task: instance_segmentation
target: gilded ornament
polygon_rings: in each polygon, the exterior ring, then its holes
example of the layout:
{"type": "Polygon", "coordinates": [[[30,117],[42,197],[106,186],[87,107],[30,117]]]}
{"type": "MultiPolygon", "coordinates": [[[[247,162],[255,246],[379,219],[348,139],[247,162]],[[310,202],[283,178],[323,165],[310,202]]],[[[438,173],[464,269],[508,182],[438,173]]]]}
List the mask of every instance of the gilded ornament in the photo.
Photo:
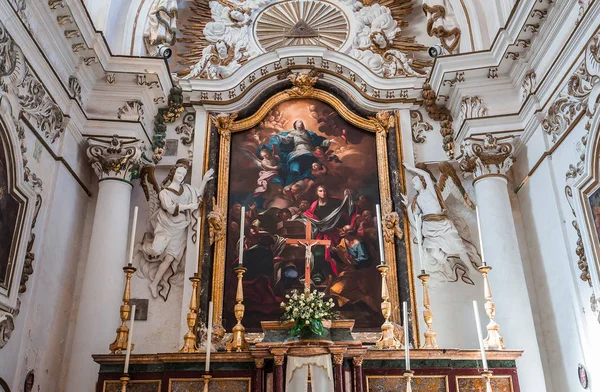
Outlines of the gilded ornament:
{"type": "Polygon", "coordinates": [[[310,72],[300,72],[302,73],[289,74],[288,79],[293,83],[293,87],[290,91],[291,95],[299,97],[302,97],[310,94],[314,86],[318,80],[318,77],[314,75],[310,72]]]}
{"type": "Polygon", "coordinates": [[[455,146],[454,133],[452,126],[453,118],[450,112],[446,107],[438,106],[436,102],[436,94],[433,90],[428,80],[423,85],[422,93],[424,100],[424,106],[430,117],[432,119],[440,122],[440,132],[443,137],[443,148],[448,158],[453,159],[454,157],[454,150],[455,146]]]}
{"type": "Polygon", "coordinates": [[[217,205],[215,197],[213,199],[213,210],[207,214],[207,220],[209,228],[209,237],[211,246],[215,243],[220,241],[224,239],[225,237],[226,215],[224,210],[219,206],[217,205]]]}
{"type": "Polygon", "coordinates": [[[400,218],[397,212],[386,213],[382,218],[383,222],[383,228],[384,240],[387,242],[393,243],[395,237],[402,241],[404,235],[400,225],[400,218]]]}

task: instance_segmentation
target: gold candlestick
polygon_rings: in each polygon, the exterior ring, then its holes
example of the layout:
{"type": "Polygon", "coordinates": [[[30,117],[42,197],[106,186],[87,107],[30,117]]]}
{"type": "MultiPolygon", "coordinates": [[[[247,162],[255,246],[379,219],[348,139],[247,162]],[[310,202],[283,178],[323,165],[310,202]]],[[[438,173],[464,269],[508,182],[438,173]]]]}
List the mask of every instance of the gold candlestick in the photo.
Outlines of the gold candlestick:
{"type": "Polygon", "coordinates": [[[245,329],[241,322],[244,315],[245,307],[243,304],[243,283],[242,285],[243,275],[247,269],[241,266],[239,266],[234,270],[237,275],[238,281],[236,296],[237,303],[234,307],[234,313],[238,323],[233,327],[231,340],[226,343],[226,351],[229,352],[235,350],[236,352],[249,351],[249,345],[245,338],[245,329]]]}
{"type": "Polygon", "coordinates": [[[410,370],[405,370],[405,372],[403,375],[406,379],[406,392],[412,392],[412,379],[414,376],[414,371],[410,370]]]}
{"type": "MultiPolygon", "coordinates": [[[[127,326],[127,321],[130,317],[131,307],[129,304],[130,298],[130,283],[132,275],[136,270],[131,263],[122,268],[126,276],[126,280],[123,297],[123,303],[120,307],[120,311],[121,325],[116,329],[117,334],[116,339],[109,346],[110,354],[122,354],[123,351],[127,350],[127,344],[129,332],[129,328],[127,326]]],[[[132,343],[131,350],[133,351],[134,346],[132,343]]]]}
{"type": "Polygon", "coordinates": [[[211,375],[203,375],[204,383],[203,392],[208,392],[209,382],[212,377],[211,375]]]}
{"type": "Polygon", "coordinates": [[[430,308],[431,305],[427,286],[427,280],[431,277],[423,269],[418,277],[422,281],[423,291],[423,303],[424,307],[423,316],[425,322],[427,326],[427,329],[424,334],[425,338],[425,343],[420,347],[423,349],[439,349],[436,340],[436,333],[432,329],[433,317],[433,313],[430,308]]]}
{"type": "Polygon", "coordinates": [[[385,322],[381,325],[382,334],[376,345],[377,348],[401,348],[401,343],[394,337],[394,325],[389,321],[391,314],[391,305],[388,300],[389,298],[389,292],[387,284],[387,273],[389,268],[386,264],[382,264],[377,267],[381,274],[382,280],[381,296],[382,298],[381,309],[385,322]]]}
{"type": "Polygon", "coordinates": [[[195,328],[197,320],[198,314],[198,288],[200,280],[197,273],[188,279],[192,282],[192,290],[189,307],[190,311],[187,315],[188,332],[184,336],[184,343],[182,347],[178,352],[187,353],[193,353],[201,351],[196,347],[197,337],[195,333],[195,328]]]}
{"type": "Polygon", "coordinates": [[[489,370],[484,370],[486,371],[482,371],[482,377],[485,381],[486,387],[486,392],[493,392],[491,386],[491,381],[493,373],[493,372],[489,370]]]}
{"type": "Polygon", "coordinates": [[[505,348],[504,341],[499,332],[500,328],[499,324],[495,322],[495,305],[492,301],[492,293],[488,278],[488,274],[492,269],[492,267],[484,264],[477,269],[482,273],[484,280],[484,295],[486,300],[485,307],[486,313],[491,321],[487,324],[488,336],[483,340],[485,349],[500,350],[505,348]]]}
{"type": "Polygon", "coordinates": [[[126,392],[127,390],[127,386],[130,380],[130,377],[126,374],[124,374],[124,375],[120,377],[121,385],[122,385],[121,392],[126,392]]]}

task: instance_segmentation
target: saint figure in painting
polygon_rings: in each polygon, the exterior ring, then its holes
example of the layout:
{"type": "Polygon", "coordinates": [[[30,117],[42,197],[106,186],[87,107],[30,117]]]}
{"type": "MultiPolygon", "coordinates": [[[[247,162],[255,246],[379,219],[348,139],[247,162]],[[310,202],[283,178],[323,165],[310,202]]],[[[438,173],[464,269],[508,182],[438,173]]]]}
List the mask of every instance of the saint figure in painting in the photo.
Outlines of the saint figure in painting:
{"type": "Polygon", "coordinates": [[[317,159],[313,154],[314,147],[322,147],[326,150],[330,144],[330,140],[318,135],[312,131],[306,129],[303,121],[299,119],[294,121],[293,126],[293,130],[285,131],[273,136],[269,140],[269,151],[278,150],[281,161],[280,178],[273,179],[274,182],[278,182],[287,185],[293,184],[300,180],[309,179],[315,180],[311,172],[313,163],[318,163],[317,159]]]}
{"type": "Polygon", "coordinates": [[[338,263],[340,273],[332,282],[325,294],[334,298],[340,308],[349,303],[354,304],[361,302],[365,304],[371,309],[376,312],[380,309],[381,299],[379,294],[380,290],[374,282],[378,282],[377,278],[380,274],[376,269],[372,268],[373,264],[372,257],[367,246],[357,234],[356,230],[351,225],[346,225],[340,231],[341,240],[333,250],[333,254],[338,263]]]}
{"type": "MultiPolygon", "coordinates": [[[[319,185],[316,190],[317,198],[308,210],[304,212],[303,217],[311,222],[316,233],[315,239],[330,240],[332,244],[337,244],[340,240],[340,229],[350,221],[350,215],[353,210],[353,204],[350,190],[344,190],[344,199],[342,200],[335,198],[329,196],[326,185],[319,185]]],[[[325,248],[325,259],[329,264],[334,277],[338,275],[338,269],[335,261],[332,257],[330,248],[325,248]]]]}

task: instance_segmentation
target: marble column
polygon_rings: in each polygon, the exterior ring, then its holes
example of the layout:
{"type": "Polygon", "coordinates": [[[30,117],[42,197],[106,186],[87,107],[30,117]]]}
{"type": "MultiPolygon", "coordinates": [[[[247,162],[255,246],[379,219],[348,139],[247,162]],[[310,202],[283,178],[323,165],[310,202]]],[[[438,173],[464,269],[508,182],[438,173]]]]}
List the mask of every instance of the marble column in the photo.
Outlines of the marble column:
{"type": "Polygon", "coordinates": [[[274,392],[284,392],[285,385],[284,381],[284,371],[283,367],[285,356],[283,355],[274,355],[274,392]]]}
{"type": "Polygon", "coordinates": [[[259,359],[255,359],[255,364],[256,368],[255,373],[255,378],[254,382],[253,391],[258,392],[262,392],[264,387],[264,360],[265,359],[261,358],[259,359]]]}
{"type": "Polygon", "coordinates": [[[111,138],[90,138],[87,153],[94,170],[99,178],[98,191],[87,261],[84,266],[81,294],[78,305],[76,320],[65,390],[72,391],[93,391],[99,366],[91,359],[91,354],[105,354],[109,352],[109,344],[115,339],[116,330],[120,323],[119,308],[122,303],[124,280],[123,266],[125,266],[131,216],[130,211],[132,185],[130,178],[132,165],[138,162],[141,155],[139,140],[123,140],[115,136],[111,138]]]}
{"type": "Polygon", "coordinates": [[[342,365],[343,367],[343,361],[344,357],[342,353],[333,354],[334,370],[334,392],[344,392],[344,387],[343,370],[342,365]]]}
{"type": "Polygon", "coordinates": [[[361,357],[353,357],[353,364],[354,386],[354,392],[363,392],[364,390],[364,384],[362,366],[363,358],[361,357]]]}
{"type": "MultiPolygon", "coordinates": [[[[488,274],[496,310],[495,321],[500,325],[500,335],[504,337],[505,347],[513,349],[525,349],[524,356],[516,362],[522,377],[522,390],[544,391],[544,380],[531,303],[535,301],[529,294],[511,204],[506,174],[514,162],[512,136],[496,137],[489,133],[482,138],[472,137],[468,138],[461,144],[462,156],[459,161],[462,170],[473,175],[476,200],[479,210],[484,257],[486,264],[494,268],[488,274]]],[[[482,312],[485,300],[483,286],[480,302],[482,312]]]]}

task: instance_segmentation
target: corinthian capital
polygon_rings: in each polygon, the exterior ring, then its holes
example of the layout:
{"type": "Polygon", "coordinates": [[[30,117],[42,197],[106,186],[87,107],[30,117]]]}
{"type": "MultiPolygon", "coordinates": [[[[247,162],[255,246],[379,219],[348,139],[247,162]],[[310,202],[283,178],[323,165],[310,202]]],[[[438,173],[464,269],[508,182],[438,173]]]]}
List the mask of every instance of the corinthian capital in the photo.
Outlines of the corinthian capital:
{"type": "Polygon", "coordinates": [[[460,147],[461,153],[461,157],[459,160],[460,168],[465,172],[472,173],[476,179],[485,175],[505,175],[513,164],[515,160],[513,156],[513,143],[512,145],[513,136],[506,136],[497,138],[491,134],[486,134],[484,138],[470,137],[464,140],[460,147]]]}
{"type": "Polygon", "coordinates": [[[134,165],[138,163],[141,157],[141,148],[142,144],[139,139],[128,140],[120,139],[116,134],[111,138],[92,137],[88,139],[89,146],[87,152],[91,164],[97,175],[101,180],[111,178],[129,180],[131,176],[131,170],[134,165]]]}

